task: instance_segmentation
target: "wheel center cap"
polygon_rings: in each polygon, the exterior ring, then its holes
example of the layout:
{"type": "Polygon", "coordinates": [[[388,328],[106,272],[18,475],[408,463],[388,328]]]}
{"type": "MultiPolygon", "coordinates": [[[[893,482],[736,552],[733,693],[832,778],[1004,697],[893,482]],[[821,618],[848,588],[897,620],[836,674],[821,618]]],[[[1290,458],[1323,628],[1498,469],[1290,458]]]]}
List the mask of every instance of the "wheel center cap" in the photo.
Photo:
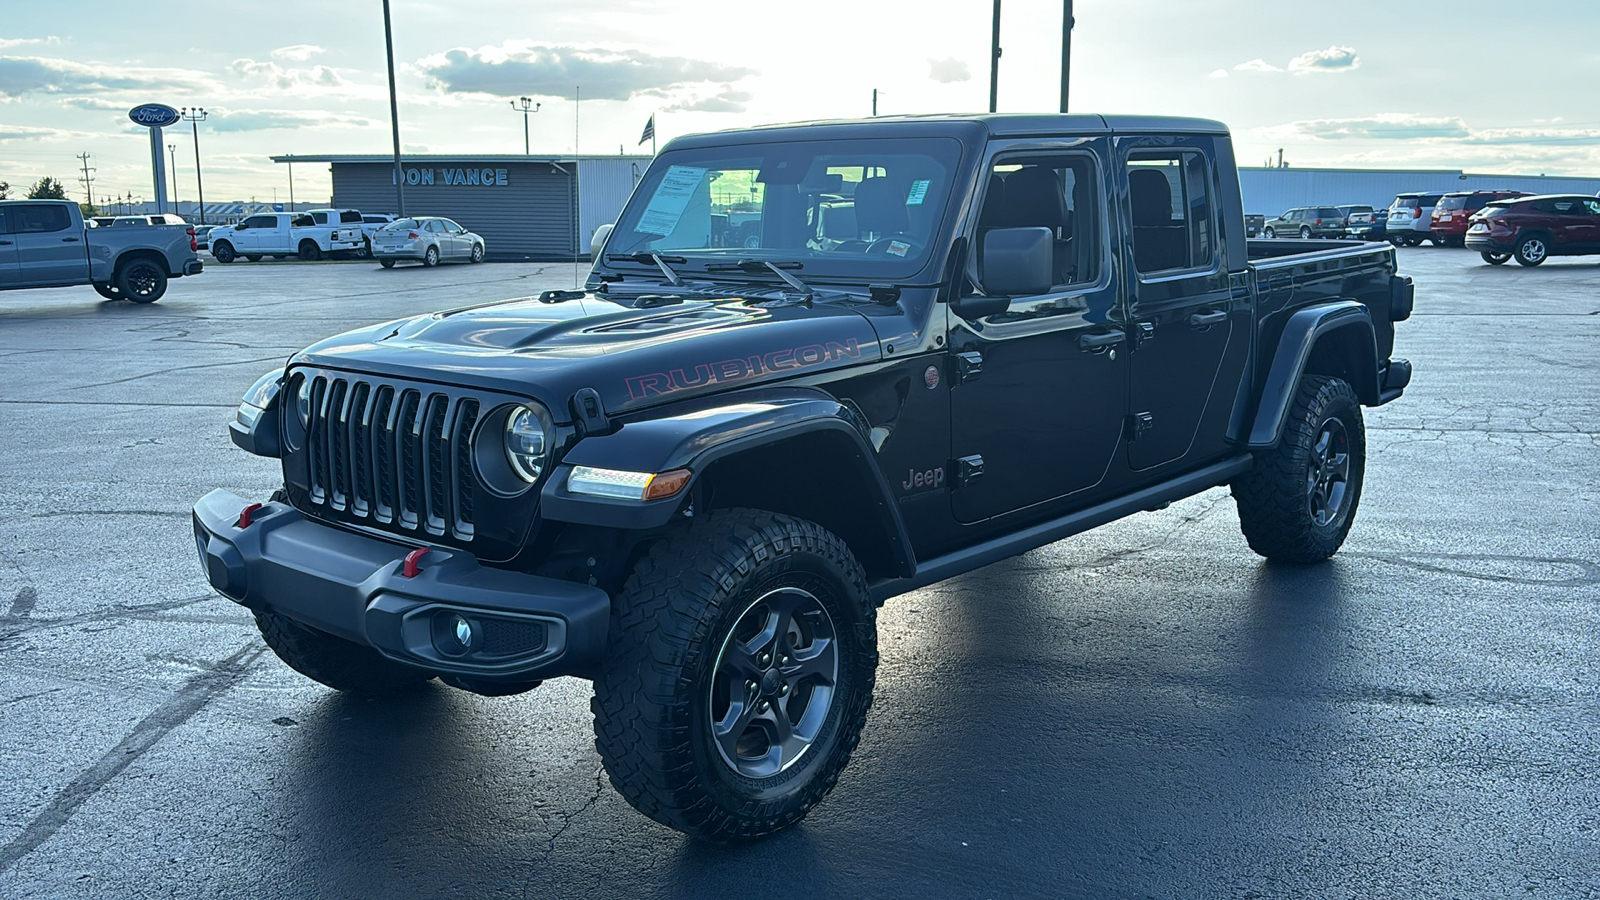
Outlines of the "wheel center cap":
{"type": "Polygon", "coordinates": [[[770,669],[762,675],[760,682],[760,689],[762,694],[766,696],[771,696],[777,693],[782,683],[781,677],[776,670],[770,669]]]}

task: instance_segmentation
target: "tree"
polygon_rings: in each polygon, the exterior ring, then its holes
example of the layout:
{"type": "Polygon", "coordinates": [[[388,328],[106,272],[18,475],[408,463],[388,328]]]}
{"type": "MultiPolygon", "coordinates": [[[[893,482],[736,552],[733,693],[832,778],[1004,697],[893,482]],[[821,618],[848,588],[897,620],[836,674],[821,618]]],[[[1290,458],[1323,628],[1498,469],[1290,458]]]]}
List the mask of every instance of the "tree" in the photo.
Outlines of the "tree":
{"type": "Polygon", "coordinates": [[[98,207],[87,203],[79,203],[81,215],[86,219],[92,218],[102,215],[98,207]]]}
{"type": "Polygon", "coordinates": [[[60,181],[47,176],[42,178],[27,192],[26,199],[46,199],[63,200],[67,199],[64,187],[60,181]]]}
{"type": "Polygon", "coordinates": [[[0,200],[10,199],[9,190],[10,192],[10,186],[8,182],[0,181],[0,200]]]}

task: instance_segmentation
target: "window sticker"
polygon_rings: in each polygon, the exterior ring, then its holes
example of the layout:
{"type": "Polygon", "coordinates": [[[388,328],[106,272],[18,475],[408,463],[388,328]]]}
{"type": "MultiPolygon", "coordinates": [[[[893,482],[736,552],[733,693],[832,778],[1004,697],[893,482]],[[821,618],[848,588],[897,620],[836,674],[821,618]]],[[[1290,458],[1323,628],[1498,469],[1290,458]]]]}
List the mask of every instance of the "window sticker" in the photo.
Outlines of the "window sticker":
{"type": "Polygon", "coordinates": [[[920,179],[912,182],[905,205],[910,206],[919,206],[923,204],[930,187],[931,180],[927,179],[920,179]]]}
{"type": "Polygon", "coordinates": [[[890,255],[898,257],[905,257],[910,249],[911,244],[901,241],[891,241],[888,246],[886,252],[890,255]]]}
{"type": "Polygon", "coordinates": [[[637,233],[646,234],[668,235],[674,232],[692,197],[707,173],[705,168],[675,165],[670,167],[660,183],[635,229],[637,233]]]}

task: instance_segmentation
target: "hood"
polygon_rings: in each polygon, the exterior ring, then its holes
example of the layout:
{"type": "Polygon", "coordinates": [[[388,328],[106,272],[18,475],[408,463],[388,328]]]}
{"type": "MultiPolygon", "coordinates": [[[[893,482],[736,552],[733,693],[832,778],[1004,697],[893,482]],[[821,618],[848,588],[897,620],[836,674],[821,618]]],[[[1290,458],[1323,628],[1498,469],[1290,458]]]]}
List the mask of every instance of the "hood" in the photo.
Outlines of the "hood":
{"type": "Polygon", "coordinates": [[[549,304],[532,297],[409,318],[353,331],[319,342],[296,355],[291,362],[391,377],[480,388],[533,397],[548,406],[559,421],[570,420],[569,399],[581,387],[595,388],[612,415],[676,400],[879,360],[878,335],[866,318],[845,304],[757,306],[738,298],[695,300],[649,309],[636,309],[596,293],[549,304]]]}

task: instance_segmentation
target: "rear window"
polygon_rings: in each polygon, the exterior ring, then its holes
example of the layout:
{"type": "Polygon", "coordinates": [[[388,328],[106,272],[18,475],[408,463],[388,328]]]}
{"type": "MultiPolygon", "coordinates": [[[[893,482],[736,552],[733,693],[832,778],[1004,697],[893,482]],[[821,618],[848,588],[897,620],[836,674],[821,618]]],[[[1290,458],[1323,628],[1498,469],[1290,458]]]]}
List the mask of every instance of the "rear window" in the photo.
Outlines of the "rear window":
{"type": "Polygon", "coordinates": [[[408,218],[398,220],[385,226],[382,230],[387,231],[406,231],[418,228],[417,220],[408,218]]]}
{"type": "Polygon", "coordinates": [[[1464,196],[1446,196],[1441,199],[1437,207],[1446,210],[1451,210],[1464,209],[1468,207],[1471,197],[1463,195],[1464,196]]]}
{"type": "Polygon", "coordinates": [[[347,223],[363,223],[363,216],[357,211],[343,211],[340,215],[340,221],[342,224],[347,223]]]}
{"type": "Polygon", "coordinates": [[[1415,208],[1420,205],[1418,196],[1400,196],[1392,203],[1391,208],[1415,208]]]}
{"type": "Polygon", "coordinates": [[[1352,214],[1369,214],[1373,212],[1373,208],[1369,206],[1355,205],[1357,206],[1344,207],[1347,211],[1347,215],[1352,214]]]}
{"type": "Polygon", "coordinates": [[[384,216],[367,215],[362,217],[363,224],[386,224],[388,221],[384,216]]]}
{"type": "Polygon", "coordinates": [[[1434,207],[1439,203],[1443,195],[1437,194],[1424,195],[1419,198],[1419,204],[1423,207],[1434,207]]]}
{"type": "Polygon", "coordinates": [[[1343,218],[1340,212],[1337,208],[1324,207],[1316,210],[1317,217],[1326,219],[1333,218],[1343,218]]]}

